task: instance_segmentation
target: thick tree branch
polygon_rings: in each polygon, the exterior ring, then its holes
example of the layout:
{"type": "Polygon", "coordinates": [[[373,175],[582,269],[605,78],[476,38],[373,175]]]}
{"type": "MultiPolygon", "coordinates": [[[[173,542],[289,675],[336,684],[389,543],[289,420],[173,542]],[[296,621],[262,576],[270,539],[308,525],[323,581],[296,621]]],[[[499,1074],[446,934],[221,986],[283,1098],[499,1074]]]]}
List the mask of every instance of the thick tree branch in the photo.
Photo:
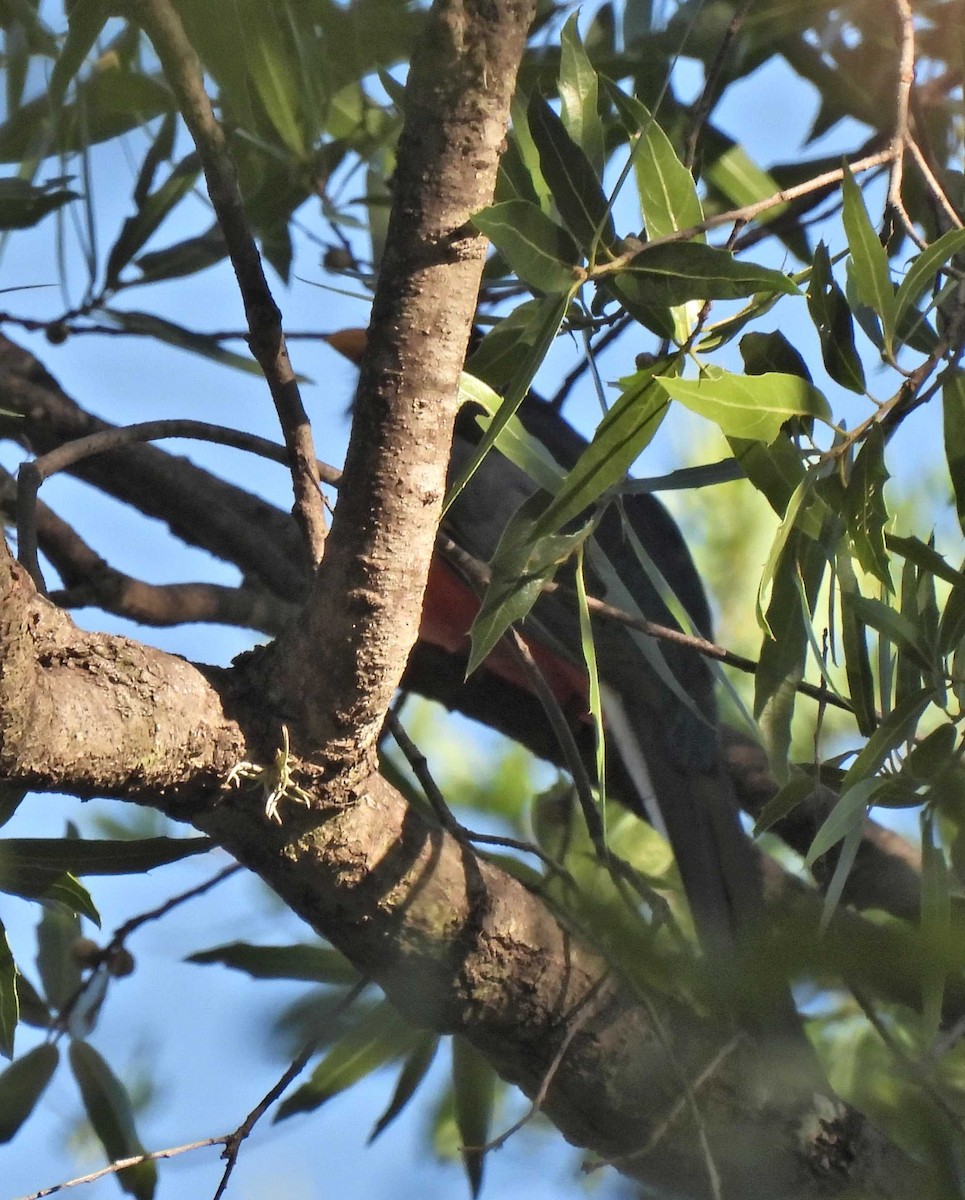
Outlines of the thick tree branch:
{"type": "Polygon", "coordinates": [[[467,224],[472,213],[491,201],[516,75],[535,7],[533,0],[436,0],[411,62],[406,92],[406,121],[400,144],[385,258],[381,268],[343,479],[326,554],[302,622],[282,644],[270,688],[275,697],[302,697],[301,725],[329,764],[360,780],[373,771],[377,737],[415,638],[444,490],[461,371],[474,313],[486,244],[467,224]]]}
{"type": "Polygon", "coordinates": [[[694,1122],[698,1119],[727,1192],[747,1200],[842,1195],[857,1186],[874,1198],[917,1194],[911,1165],[856,1114],[830,1101],[817,1111],[809,1087],[800,1092],[799,1066],[770,1045],[765,1063],[749,1039],[721,1058],[719,1050],[733,1034],[666,992],[627,984],[533,893],[420,816],[378,776],[354,802],[345,803],[321,783],[317,768],[302,763],[298,782],[317,791],[319,808],[286,807],[282,826],[268,823],[259,793],[220,788],[230,766],[251,745],[268,761],[273,738],[225,672],[202,673],[184,661],[118,637],[82,633],[35,591],[24,569],[5,553],[0,568],[0,773],[23,784],[84,794],[107,794],[154,805],[178,820],[190,820],[266,880],[289,906],[334,943],[414,1021],[439,1031],[460,1031],[529,1096],[540,1095],[553,1068],[542,1108],[570,1139],[617,1163],[622,1171],[681,1196],[706,1197],[706,1162],[698,1148],[694,1122]],[[679,1105],[689,1088],[693,1103],[679,1105]]]}

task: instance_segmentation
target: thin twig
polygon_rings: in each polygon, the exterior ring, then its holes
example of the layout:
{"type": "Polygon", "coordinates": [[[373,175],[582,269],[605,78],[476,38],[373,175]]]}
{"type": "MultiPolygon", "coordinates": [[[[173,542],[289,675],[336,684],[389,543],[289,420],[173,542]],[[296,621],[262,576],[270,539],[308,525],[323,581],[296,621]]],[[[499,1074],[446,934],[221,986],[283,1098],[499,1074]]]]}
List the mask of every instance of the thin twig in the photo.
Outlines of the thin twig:
{"type": "Polygon", "coordinates": [[[745,0],[735,9],[719,44],[713,60],[705,70],[705,82],[700,96],[691,111],[691,125],[685,143],[684,165],[691,171],[695,163],[698,141],[717,99],[717,86],[732,46],[742,27],[754,0],[745,0]]]}
{"type": "Polygon", "coordinates": [[[280,313],[270,290],[246,214],[231,153],[204,86],[203,69],[171,0],[129,0],[128,9],[150,38],[200,156],[210,198],[234,269],[245,310],[251,351],[261,366],[270,390],[288,451],[295,501],[294,507],[313,565],[321,561],[326,533],[324,510],[320,496],[311,428],[286,348],[280,313]]]}
{"type": "Polygon", "coordinates": [[[511,849],[537,857],[552,874],[560,877],[570,884],[575,882],[569,872],[555,859],[534,843],[508,836],[479,833],[464,826],[455,817],[432,775],[425,755],[409,736],[402,723],[397,711],[390,710],[386,720],[387,727],[418,781],[440,825],[463,845],[488,845],[511,849]]]}
{"type": "Polygon", "coordinates": [[[17,1198],[17,1200],[42,1200],[59,1192],[80,1185],[90,1183],[102,1178],[141,1164],[170,1158],[197,1149],[226,1144],[228,1135],[217,1137],[211,1137],[184,1144],[115,1161],[102,1168],[17,1198]]]}
{"type": "MultiPolygon", "coordinates": [[[[845,168],[838,168],[823,173],[804,182],[779,191],[759,201],[708,217],[692,226],[657,237],[645,243],[629,238],[634,243],[628,252],[616,258],[598,264],[591,273],[594,277],[618,273],[631,267],[638,256],[660,245],[691,240],[701,233],[736,222],[745,223],[754,219],[765,211],[843,181],[845,168]]],[[[892,162],[893,152],[891,146],[887,149],[854,161],[848,166],[852,174],[858,174],[892,162]]]]}
{"type": "Polygon", "coordinates": [[[597,979],[580,1000],[577,1013],[568,1015],[566,1032],[543,1077],[527,1112],[502,1133],[482,1146],[462,1148],[481,1153],[500,1149],[517,1132],[537,1116],[541,1111],[550,1087],[574,1039],[595,1011],[588,1002],[599,992],[602,985],[610,976],[604,975],[597,979]]]}
{"type": "MultiPolygon", "coordinates": [[[[224,1172],[212,1200],[221,1200],[236,1164],[243,1143],[272,1104],[278,1099],[293,1080],[302,1072],[317,1048],[319,1039],[315,1038],[307,1043],[277,1081],[248,1114],[235,1131],[222,1140],[225,1146],[222,1156],[227,1162],[224,1172]]],[[[327,1019],[331,1022],[335,1020],[350,1007],[369,984],[369,980],[361,979],[351,988],[328,1013],[327,1019]]]]}
{"type": "Polygon", "coordinates": [[[928,188],[953,226],[961,229],[965,223],[931,168],[923,151],[909,130],[906,134],[906,147],[910,152],[928,188]]]}
{"type": "Polygon", "coordinates": [[[914,21],[909,0],[893,0],[900,27],[900,48],[897,77],[896,108],[890,148],[891,154],[887,205],[900,219],[907,234],[922,250],[925,244],[905,208],[902,193],[904,157],[909,125],[909,101],[914,80],[915,54],[914,21]]]}
{"type": "Polygon", "coordinates": [[[115,930],[107,944],[91,955],[88,965],[92,968],[90,975],[81,982],[62,1007],[57,1017],[57,1025],[62,1030],[68,1027],[70,1017],[80,1000],[88,991],[100,968],[109,964],[123,947],[128,937],[143,925],[160,919],[181,905],[205,894],[225,880],[242,869],[239,863],[233,863],[201,883],[169,898],[154,908],[132,917],[115,930]]]}

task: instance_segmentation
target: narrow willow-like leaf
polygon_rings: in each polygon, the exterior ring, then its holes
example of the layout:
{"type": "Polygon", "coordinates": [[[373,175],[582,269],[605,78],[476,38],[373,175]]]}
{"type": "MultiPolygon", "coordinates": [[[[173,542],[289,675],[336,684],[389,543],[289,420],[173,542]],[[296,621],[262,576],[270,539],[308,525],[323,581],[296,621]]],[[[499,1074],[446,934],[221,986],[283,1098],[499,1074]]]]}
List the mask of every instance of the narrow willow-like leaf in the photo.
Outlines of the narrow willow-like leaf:
{"type": "Polygon", "coordinates": [[[405,1021],[391,1005],[383,1001],[366,1012],[358,1022],[334,1043],[309,1080],[279,1106],[275,1120],[280,1121],[296,1113],[314,1110],[339,1093],[386,1063],[410,1053],[422,1035],[405,1021]]]}
{"type": "MultiPolygon", "coordinates": [[[[145,1151],[136,1131],[132,1104],[127,1090],[100,1054],[88,1042],[72,1041],[69,1052],[69,1059],[72,1072],[80,1090],[87,1116],[110,1161],[143,1155],[145,1151]]],[[[152,1200],[157,1182],[156,1163],[147,1161],[117,1172],[118,1181],[124,1191],[140,1200],[152,1200]]]]}
{"type": "Polygon", "coordinates": [[[391,1101],[376,1123],[368,1140],[371,1145],[406,1107],[431,1067],[439,1045],[439,1035],[426,1031],[421,1036],[417,1044],[404,1063],[399,1075],[391,1101]]]}
{"type": "Polygon", "coordinates": [[[851,701],[859,731],[863,736],[871,736],[877,725],[873,676],[867,642],[866,627],[859,613],[857,602],[860,597],[860,588],[849,556],[845,551],[837,555],[837,576],[841,609],[841,630],[845,659],[845,667],[851,701]]]}
{"type": "Polygon", "coordinates": [[[18,972],[3,924],[0,921],[0,1054],[7,1058],[13,1058],[15,1032],[19,1019],[19,1002],[17,988],[18,972]]]}
{"type": "Polygon", "coordinates": [[[922,869],[921,878],[921,932],[924,945],[924,968],[922,978],[923,1025],[926,1037],[934,1039],[942,1028],[946,975],[947,948],[951,933],[951,900],[948,871],[944,855],[936,834],[934,815],[928,808],[922,811],[921,826],[922,869]]]}
{"type": "Polygon", "coordinates": [[[842,185],[843,203],[843,220],[848,240],[855,285],[861,301],[877,315],[881,323],[885,352],[890,358],[897,324],[897,305],[886,252],[871,223],[861,192],[846,164],[842,185]]]}
{"type": "Polygon", "coordinates": [[[358,981],[358,973],[341,953],[331,948],[310,944],[300,944],[272,946],[235,942],[191,954],[185,961],[197,964],[217,964],[244,972],[256,979],[288,979],[330,984],[352,984],[358,981]]]}
{"type": "Polygon", "coordinates": [[[485,1153],[483,1148],[489,1140],[495,1101],[497,1079],[494,1070],[487,1060],[462,1036],[452,1038],[452,1072],[456,1122],[461,1144],[461,1153],[473,1196],[478,1197],[482,1185],[485,1153]]]}
{"type": "Polygon", "coordinates": [[[876,426],[865,440],[854,463],[845,493],[845,518],[854,551],[863,570],[877,579],[887,591],[893,591],[890,569],[890,558],[886,548],[884,531],[889,518],[884,499],[884,485],[890,477],[884,462],[884,438],[880,427],[876,426]]]}
{"type": "Polygon", "coordinates": [[[598,78],[581,40],[578,27],[578,13],[573,13],[567,20],[561,32],[561,50],[558,92],[561,103],[561,117],[569,135],[583,150],[595,172],[602,174],[604,163],[604,136],[598,108],[598,78]]]}
{"type": "Polygon", "coordinates": [[[539,93],[533,93],[528,110],[529,126],[539,153],[541,170],[563,221],[586,254],[595,256],[598,236],[606,247],[611,245],[616,237],[608,202],[596,173],[583,151],[570,137],[561,120],[539,93]]]}
{"type": "Polygon", "coordinates": [[[965,372],[956,371],[949,374],[944,381],[942,392],[943,400],[943,426],[945,455],[955,498],[959,526],[965,533],[965,372]]]}
{"type": "Polygon", "coordinates": [[[613,82],[606,80],[607,89],[631,137],[631,149],[642,214],[648,236],[651,240],[698,225],[704,217],[693,176],[678,158],[672,144],[649,110],[634,97],[628,95],[613,82]]]}
{"type": "Polygon", "coordinates": [[[924,292],[933,286],[938,272],[951,258],[965,250],[965,229],[952,229],[942,235],[913,260],[896,293],[895,302],[895,314],[896,328],[901,329],[901,323],[910,309],[920,300],[924,292]]]}
{"type": "Polygon", "coordinates": [[[864,394],[866,387],[863,365],[855,347],[853,319],[850,308],[843,292],[833,277],[829,255],[825,243],[819,242],[813,257],[811,275],[807,290],[808,309],[819,336],[823,361],[829,376],[840,385],[859,394],[864,394]]]}

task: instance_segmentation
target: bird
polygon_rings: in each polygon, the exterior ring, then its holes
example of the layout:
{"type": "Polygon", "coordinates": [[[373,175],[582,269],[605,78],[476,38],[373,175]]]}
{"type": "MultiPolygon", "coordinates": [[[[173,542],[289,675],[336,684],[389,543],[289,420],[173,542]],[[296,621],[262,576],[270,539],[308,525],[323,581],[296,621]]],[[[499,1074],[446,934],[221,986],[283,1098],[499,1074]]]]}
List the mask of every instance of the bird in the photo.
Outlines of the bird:
{"type": "MultiPolygon", "coordinates": [[[[635,813],[657,827],[670,842],[701,947],[713,963],[733,962],[765,925],[759,858],[743,828],[733,788],[722,762],[713,674],[706,660],[690,645],[660,642],[619,622],[601,619],[593,629],[614,795],[635,813]],[[654,654],[660,655],[677,684],[673,689],[654,667],[654,654]]],[[[680,629],[678,621],[652,579],[654,567],[702,637],[711,638],[711,613],[705,590],[680,529],[662,503],[650,493],[631,492],[609,505],[593,532],[595,549],[615,571],[593,576],[591,555],[589,589],[597,598],[624,609],[627,596],[647,621],[680,629]],[[633,540],[642,546],[653,567],[644,567],[633,540]]],[[[481,601],[456,564],[436,553],[430,569],[418,641],[411,663],[433,663],[448,676],[452,695],[462,688],[475,690],[474,709],[493,713],[496,727],[537,750],[550,737],[525,670],[505,645],[498,644],[471,679],[462,677],[469,650],[469,631],[481,601]]],[[[540,595],[520,631],[563,711],[586,747],[592,740],[578,607],[569,589],[562,587],[540,595]]],[[[442,529],[464,555],[488,564],[512,515],[540,489],[525,471],[493,448],[446,512],[442,529]]],[[[531,391],[516,412],[528,434],[540,442],[563,470],[570,470],[589,443],[553,407],[531,391]]],[[[482,434],[471,403],[456,416],[449,479],[456,478],[472,456],[482,434]]],[[[364,330],[343,330],[325,337],[332,347],[357,364],[365,348],[364,330]]]]}

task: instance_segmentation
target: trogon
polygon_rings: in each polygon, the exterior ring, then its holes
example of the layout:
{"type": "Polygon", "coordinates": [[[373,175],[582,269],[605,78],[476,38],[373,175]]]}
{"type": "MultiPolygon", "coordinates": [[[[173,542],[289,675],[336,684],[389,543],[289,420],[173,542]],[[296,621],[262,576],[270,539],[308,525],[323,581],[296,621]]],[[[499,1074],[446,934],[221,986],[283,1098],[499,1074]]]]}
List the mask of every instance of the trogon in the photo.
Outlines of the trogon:
{"type": "MultiPolygon", "coordinates": [[[[720,757],[713,675],[706,661],[692,648],[653,639],[609,618],[593,621],[614,794],[668,836],[703,947],[715,957],[727,957],[742,939],[759,930],[764,910],[757,857],[741,825],[736,801],[720,757]],[[690,703],[663,680],[652,664],[654,652],[661,655],[690,703]]],[[[592,594],[625,611],[628,595],[644,617],[655,624],[681,628],[652,580],[654,567],[702,636],[711,637],[711,616],[703,586],[680,531],[664,506],[652,494],[630,494],[610,505],[596,529],[589,565],[604,555],[620,580],[609,593],[599,577],[587,581],[592,594]],[[644,567],[635,540],[641,545],[652,566],[644,567]]],[[[444,532],[475,560],[490,561],[509,519],[538,488],[527,474],[494,449],[488,454],[445,516],[444,532]]],[[[565,587],[541,596],[520,630],[568,717],[587,745],[587,689],[576,602],[565,587]]],[[[461,683],[469,646],[468,632],[480,604],[474,591],[454,566],[437,555],[431,567],[415,660],[431,658],[461,683]]],[[[475,689],[474,710],[493,714],[491,723],[534,749],[545,743],[547,731],[513,729],[512,720],[541,723],[524,671],[506,648],[498,647],[465,686],[475,689]]],[[[554,408],[530,393],[517,411],[524,427],[568,471],[588,444],[554,408]]],[[[482,434],[470,404],[457,417],[450,467],[450,479],[466,464],[482,434]]],[[[328,339],[335,349],[357,362],[365,345],[362,331],[344,331],[328,339]]]]}

